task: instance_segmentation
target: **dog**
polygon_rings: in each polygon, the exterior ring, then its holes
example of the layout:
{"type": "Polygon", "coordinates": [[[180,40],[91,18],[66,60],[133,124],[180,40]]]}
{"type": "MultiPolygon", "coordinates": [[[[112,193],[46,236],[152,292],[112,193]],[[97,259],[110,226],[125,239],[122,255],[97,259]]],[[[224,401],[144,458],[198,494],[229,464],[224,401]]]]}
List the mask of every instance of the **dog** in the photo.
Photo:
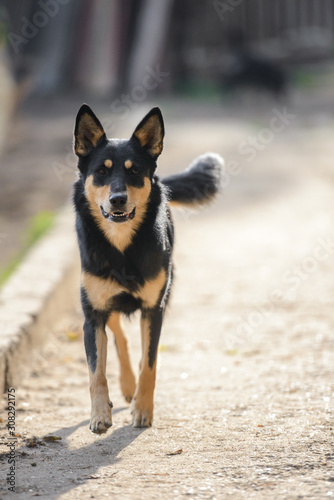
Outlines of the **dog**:
{"type": "Polygon", "coordinates": [[[277,99],[279,99],[287,96],[288,84],[288,76],[286,70],[279,63],[251,50],[243,32],[239,30],[233,30],[227,37],[230,55],[230,62],[223,83],[225,88],[235,91],[237,89],[247,88],[257,90],[261,92],[265,91],[277,99]]]}
{"type": "Polygon", "coordinates": [[[224,84],[227,89],[235,91],[236,89],[248,88],[260,91],[266,91],[277,99],[285,96],[287,92],[287,76],[283,69],[276,63],[259,56],[254,56],[245,52],[235,55],[235,61],[224,81],[224,84]]]}
{"type": "Polygon", "coordinates": [[[160,180],[156,174],[157,160],[163,149],[164,129],[163,117],[159,108],[154,108],[142,119],[129,140],[108,139],[99,120],[88,105],[83,104],[77,114],[74,133],[74,149],[78,159],[79,179],[75,182],[73,196],[76,215],[76,229],[81,261],[81,302],[84,315],[84,343],[89,369],[91,404],[90,430],[101,435],[112,425],[112,404],[109,397],[106,375],[107,338],[105,329],[106,325],[113,331],[120,364],[120,384],[123,395],[128,403],[132,402],[132,426],[137,427],[147,427],[152,425],[158,346],[164,314],[169,300],[173,278],[173,265],[172,256],[174,237],[173,224],[169,205],[174,203],[185,206],[206,204],[216,196],[220,188],[220,174],[223,163],[220,156],[212,153],[198,157],[187,170],[160,180]],[[137,310],[141,311],[141,328],[142,354],[137,385],[129,357],[127,341],[121,322],[121,315],[130,315],[137,310]]]}

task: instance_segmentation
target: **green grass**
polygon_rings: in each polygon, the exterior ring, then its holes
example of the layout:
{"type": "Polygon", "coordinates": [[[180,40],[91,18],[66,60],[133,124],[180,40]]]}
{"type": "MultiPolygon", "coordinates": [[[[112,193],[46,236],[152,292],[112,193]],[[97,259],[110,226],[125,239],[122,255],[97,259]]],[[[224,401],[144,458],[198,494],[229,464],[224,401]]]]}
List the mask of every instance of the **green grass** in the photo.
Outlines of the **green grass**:
{"type": "Polygon", "coordinates": [[[301,69],[296,69],[292,74],[292,80],[295,86],[296,86],[302,89],[313,89],[317,87],[317,80],[316,76],[313,72],[301,69]]]}
{"type": "Polygon", "coordinates": [[[197,80],[189,81],[178,83],[176,90],[177,93],[185,97],[192,99],[211,101],[216,102],[220,100],[221,96],[221,92],[219,88],[216,84],[207,82],[202,82],[197,80]]]}
{"type": "Polygon", "coordinates": [[[25,246],[29,248],[42,237],[45,233],[53,224],[55,216],[55,213],[51,211],[42,211],[37,214],[30,219],[29,225],[26,234],[25,246]]]}
{"type": "Polygon", "coordinates": [[[41,211],[30,219],[28,225],[27,229],[24,235],[23,242],[21,249],[13,256],[8,265],[0,270],[0,288],[6,282],[17,268],[29,250],[53,225],[55,217],[55,213],[51,211],[41,211]]]}

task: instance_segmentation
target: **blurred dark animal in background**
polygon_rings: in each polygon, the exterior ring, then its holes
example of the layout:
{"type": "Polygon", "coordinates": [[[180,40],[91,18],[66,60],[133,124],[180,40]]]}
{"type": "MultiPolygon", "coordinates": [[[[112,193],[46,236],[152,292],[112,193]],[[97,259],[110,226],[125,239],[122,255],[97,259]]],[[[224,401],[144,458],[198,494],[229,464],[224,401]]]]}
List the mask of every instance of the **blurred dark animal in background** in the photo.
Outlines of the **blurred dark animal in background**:
{"type": "Polygon", "coordinates": [[[283,69],[279,63],[275,62],[264,56],[252,52],[246,45],[242,34],[237,33],[230,36],[231,54],[230,61],[226,68],[223,80],[224,89],[232,90],[236,90],[240,88],[250,88],[262,91],[266,91],[278,99],[282,97],[286,94],[288,81],[287,72],[283,69]]]}

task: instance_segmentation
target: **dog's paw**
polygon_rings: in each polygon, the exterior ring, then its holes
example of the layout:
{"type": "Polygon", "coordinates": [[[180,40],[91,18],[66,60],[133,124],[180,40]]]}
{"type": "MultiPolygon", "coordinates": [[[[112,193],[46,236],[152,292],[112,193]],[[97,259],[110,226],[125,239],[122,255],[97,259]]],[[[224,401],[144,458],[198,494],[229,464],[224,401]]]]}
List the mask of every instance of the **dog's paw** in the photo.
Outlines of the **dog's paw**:
{"type": "Polygon", "coordinates": [[[136,428],[143,428],[152,426],[153,419],[153,415],[150,413],[146,411],[134,410],[133,413],[132,426],[136,428]]]}
{"type": "Polygon", "coordinates": [[[130,372],[129,371],[126,375],[122,375],[120,378],[120,384],[122,393],[126,401],[130,404],[133,399],[136,388],[136,383],[134,374],[130,372]]]}
{"type": "Polygon", "coordinates": [[[132,427],[143,428],[152,426],[153,418],[153,407],[151,408],[140,407],[140,405],[134,400],[133,399],[132,411],[131,409],[132,417],[132,427]]]}
{"type": "Polygon", "coordinates": [[[101,434],[107,432],[108,428],[112,427],[112,403],[110,402],[102,407],[96,407],[92,409],[90,422],[89,429],[94,433],[101,434]]]}

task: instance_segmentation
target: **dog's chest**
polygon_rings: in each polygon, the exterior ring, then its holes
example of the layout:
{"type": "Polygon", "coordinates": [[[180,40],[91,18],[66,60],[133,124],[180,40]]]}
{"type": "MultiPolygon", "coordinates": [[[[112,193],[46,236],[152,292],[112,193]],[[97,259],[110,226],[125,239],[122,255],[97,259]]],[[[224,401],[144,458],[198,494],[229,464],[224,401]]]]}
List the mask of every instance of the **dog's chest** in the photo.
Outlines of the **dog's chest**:
{"type": "Polygon", "coordinates": [[[81,282],[90,302],[94,309],[106,311],[112,309],[113,305],[113,301],[117,301],[117,297],[126,295],[140,301],[143,307],[151,308],[156,305],[165,286],[167,278],[165,270],[161,269],[159,273],[153,278],[144,282],[141,286],[136,282],[134,277],[124,275],[119,278],[102,278],[87,272],[83,272],[81,282]]]}

